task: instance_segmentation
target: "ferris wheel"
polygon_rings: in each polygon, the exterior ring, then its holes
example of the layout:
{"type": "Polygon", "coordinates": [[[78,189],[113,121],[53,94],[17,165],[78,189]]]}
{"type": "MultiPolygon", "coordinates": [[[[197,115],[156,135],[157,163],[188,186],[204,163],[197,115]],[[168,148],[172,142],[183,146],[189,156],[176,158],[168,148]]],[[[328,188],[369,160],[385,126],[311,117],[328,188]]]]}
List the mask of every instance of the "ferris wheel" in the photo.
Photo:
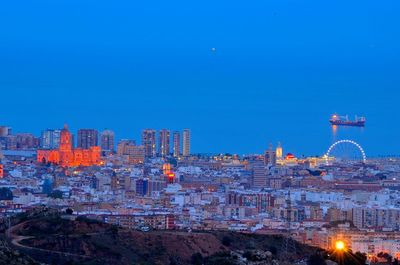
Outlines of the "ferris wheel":
{"type": "Polygon", "coordinates": [[[361,146],[356,142],[352,140],[339,140],[332,144],[329,148],[324,156],[326,163],[329,164],[334,161],[337,162],[355,162],[353,163],[361,162],[366,163],[366,156],[365,152],[361,146]]]}

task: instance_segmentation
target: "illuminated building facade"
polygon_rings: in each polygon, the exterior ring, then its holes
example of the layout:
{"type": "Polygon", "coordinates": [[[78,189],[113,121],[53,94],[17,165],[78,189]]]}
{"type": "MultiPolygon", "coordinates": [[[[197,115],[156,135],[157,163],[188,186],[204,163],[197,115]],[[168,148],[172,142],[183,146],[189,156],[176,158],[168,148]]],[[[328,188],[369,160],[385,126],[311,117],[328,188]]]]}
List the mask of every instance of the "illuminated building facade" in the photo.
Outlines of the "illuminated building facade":
{"type": "Polygon", "coordinates": [[[170,153],[170,131],[166,129],[163,129],[159,131],[159,154],[161,157],[165,157],[169,155],[170,153]]]}
{"type": "Polygon", "coordinates": [[[156,131],[152,129],[146,129],[142,131],[142,145],[144,146],[145,150],[145,157],[147,158],[156,157],[156,131]]]}
{"type": "Polygon", "coordinates": [[[280,142],[278,142],[278,146],[276,148],[276,158],[278,159],[282,159],[283,155],[283,150],[280,142]]]}
{"type": "Polygon", "coordinates": [[[0,164],[0,178],[3,178],[4,176],[4,171],[3,166],[4,165],[0,164]]]}
{"type": "Polygon", "coordinates": [[[163,174],[165,175],[167,183],[170,184],[171,184],[175,183],[175,174],[171,169],[171,164],[167,163],[163,164],[163,174]]]}
{"type": "Polygon", "coordinates": [[[190,148],[191,134],[189,129],[184,129],[183,132],[183,150],[182,155],[186,157],[190,155],[190,148]]]}
{"type": "Polygon", "coordinates": [[[58,149],[48,150],[37,150],[37,161],[41,163],[52,163],[60,165],[65,167],[84,166],[100,165],[102,163],[101,158],[101,148],[97,146],[93,146],[87,149],[78,148],[74,149],[72,146],[72,136],[68,129],[66,125],[61,131],[60,138],[60,144],[58,149]]]}
{"type": "Polygon", "coordinates": [[[181,147],[180,140],[180,132],[178,131],[174,131],[173,134],[173,156],[177,158],[178,157],[180,156],[180,145],[181,147]]]}

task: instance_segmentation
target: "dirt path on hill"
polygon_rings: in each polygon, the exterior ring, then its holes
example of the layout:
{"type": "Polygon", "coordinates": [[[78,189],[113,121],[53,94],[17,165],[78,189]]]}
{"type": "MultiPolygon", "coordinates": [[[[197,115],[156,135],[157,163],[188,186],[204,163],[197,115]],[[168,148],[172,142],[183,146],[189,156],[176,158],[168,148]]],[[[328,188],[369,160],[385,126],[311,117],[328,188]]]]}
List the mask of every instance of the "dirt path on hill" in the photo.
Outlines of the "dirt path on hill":
{"type": "Polygon", "coordinates": [[[21,244],[21,240],[35,238],[34,236],[22,236],[18,235],[15,233],[20,227],[26,223],[27,222],[23,222],[23,223],[18,224],[6,230],[6,235],[9,235],[9,239],[12,245],[19,248],[28,250],[33,251],[45,252],[47,253],[60,255],[78,258],[81,258],[90,259],[94,257],[83,255],[72,253],[64,252],[60,251],[56,251],[45,249],[34,247],[28,246],[21,244]]]}

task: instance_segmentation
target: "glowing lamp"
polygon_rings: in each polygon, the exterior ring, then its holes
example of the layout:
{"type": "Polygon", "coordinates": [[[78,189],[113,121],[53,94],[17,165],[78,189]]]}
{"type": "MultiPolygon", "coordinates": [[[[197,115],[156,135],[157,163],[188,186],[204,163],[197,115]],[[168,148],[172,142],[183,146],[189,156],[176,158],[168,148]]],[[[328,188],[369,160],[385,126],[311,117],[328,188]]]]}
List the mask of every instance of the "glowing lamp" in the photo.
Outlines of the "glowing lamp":
{"type": "Polygon", "coordinates": [[[340,241],[336,241],[335,246],[336,250],[341,251],[343,251],[345,248],[345,243],[343,241],[339,240],[340,241]]]}

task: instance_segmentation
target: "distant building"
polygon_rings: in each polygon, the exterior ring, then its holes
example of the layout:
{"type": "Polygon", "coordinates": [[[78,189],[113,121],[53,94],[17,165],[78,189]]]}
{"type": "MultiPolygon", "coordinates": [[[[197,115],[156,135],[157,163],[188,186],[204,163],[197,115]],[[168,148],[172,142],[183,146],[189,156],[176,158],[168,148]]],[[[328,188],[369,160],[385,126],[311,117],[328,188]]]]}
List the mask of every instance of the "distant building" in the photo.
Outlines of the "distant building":
{"type": "Polygon", "coordinates": [[[267,186],[267,170],[262,161],[256,161],[251,165],[252,169],[252,187],[255,188],[266,188],[267,186]]]}
{"type": "Polygon", "coordinates": [[[273,177],[275,178],[270,178],[269,181],[269,187],[273,189],[281,189],[282,187],[282,178],[278,177],[273,177]]]}
{"type": "Polygon", "coordinates": [[[276,164],[276,151],[272,149],[272,144],[270,144],[269,147],[269,149],[265,151],[264,160],[264,164],[270,166],[275,166],[276,164]]]}
{"type": "Polygon", "coordinates": [[[160,180],[150,180],[148,181],[147,192],[147,196],[153,196],[155,192],[156,193],[161,191],[167,186],[166,181],[160,180]]]}
{"type": "Polygon", "coordinates": [[[3,137],[8,136],[12,134],[12,130],[11,127],[4,126],[0,126],[0,137],[3,137]]]}
{"type": "Polygon", "coordinates": [[[5,137],[5,148],[3,149],[10,150],[17,150],[17,137],[14,135],[10,135],[5,137]]]}
{"type": "Polygon", "coordinates": [[[154,192],[158,192],[165,188],[166,186],[166,182],[164,181],[154,180],[150,180],[146,178],[142,179],[140,179],[136,180],[135,184],[136,190],[136,195],[141,196],[152,196],[154,192]]]}
{"type": "Polygon", "coordinates": [[[144,146],[145,152],[145,157],[148,158],[156,157],[156,131],[152,129],[146,129],[142,131],[142,145],[144,146]]]}
{"type": "Polygon", "coordinates": [[[178,131],[174,131],[173,134],[173,155],[175,158],[180,157],[181,153],[181,149],[180,136],[180,132],[178,131]]]}
{"type": "Polygon", "coordinates": [[[283,150],[280,142],[278,142],[278,144],[276,148],[276,158],[278,159],[282,159],[283,157],[283,150]]]}
{"type": "Polygon", "coordinates": [[[184,157],[190,156],[191,137],[191,134],[189,129],[184,129],[183,132],[183,151],[182,153],[184,157]]]}
{"type": "Polygon", "coordinates": [[[103,152],[106,152],[110,153],[114,152],[114,132],[110,130],[105,130],[101,133],[100,138],[100,146],[103,152]]]}
{"type": "Polygon", "coordinates": [[[170,131],[166,129],[163,129],[159,131],[159,154],[161,157],[165,157],[169,155],[170,153],[170,131]]]}
{"type": "Polygon", "coordinates": [[[78,139],[77,146],[78,148],[87,149],[91,147],[98,146],[98,134],[97,130],[91,129],[81,129],[79,130],[78,131],[78,139]]]}
{"type": "Polygon", "coordinates": [[[127,146],[131,146],[129,145],[135,146],[136,144],[134,140],[123,139],[118,142],[117,149],[117,154],[120,155],[126,155],[127,151],[127,146]]]}
{"type": "Polygon", "coordinates": [[[126,155],[128,156],[128,162],[132,164],[143,164],[145,159],[145,150],[144,146],[140,145],[141,146],[132,145],[130,145],[126,147],[125,154],[126,155]]]}
{"type": "Polygon", "coordinates": [[[45,149],[55,149],[59,148],[60,140],[61,130],[58,130],[49,129],[42,131],[40,139],[40,148],[45,149]]]}
{"type": "Polygon", "coordinates": [[[97,146],[93,146],[87,149],[78,148],[74,149],[72,146],[72,136],[68,129],[66,125],[61,131],[60,138],[60,144],[58,149],[50,150],[37,150],[37,161],[41,163],[51,163],[58,164],[62,166],[84,166],[99,165],[102,163],[101,158],[101,148],[97,146]]]}
{"type": "Polygon", "coordinates": [[[273,207],[274,200],[273,196],[269,193],[265,192],[255,192],[247,191],[241,192],[235,191],[231,191],[227,193],[226,200],[226,205],[232,206],[231,205],[247,207],[256,208],[258,213],[266,212],[273,207]]]}
{"type": "Polygon", "coordinates": [[[117,154],[121,156],[127,156],[128,162],[132,164],[140,164],[144,163],[145,157],[145,149],[143,145],[137,146],[133,140],[122,140],[118,143],[117,150],[117,154]]]}
{"type": "Polygon", "coordinates": [[[2,164],[0,164],[0,179],[4,177],[4,169],[2,164]]]}
{"type": "Polygon", "coordinates": [[[145,196],[147,194],[148,182],[150,180],[146,179],[138,179],[135,184],[136,188],[136,194],[139,196],[145,196]]]}
{"type": "Polygon", "coordinates": [[[32,134],[30,133],[19,133],[15,135],[15,139],[16,149],[19,150],[29,150],[38,148],[40,140],[32,134]]]}

